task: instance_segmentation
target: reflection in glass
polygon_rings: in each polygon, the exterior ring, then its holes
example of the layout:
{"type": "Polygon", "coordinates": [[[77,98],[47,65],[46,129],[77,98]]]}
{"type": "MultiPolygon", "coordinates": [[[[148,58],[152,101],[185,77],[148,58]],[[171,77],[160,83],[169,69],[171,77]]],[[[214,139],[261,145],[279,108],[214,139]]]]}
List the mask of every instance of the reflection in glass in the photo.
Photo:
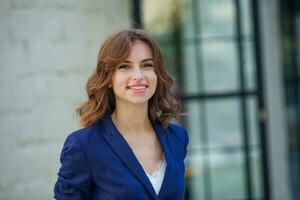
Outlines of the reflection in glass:
{"type": "Polygon", "coordinates": [[[223,100],[211,100],[206,103],[207,119],[207,125],[209,141],[209,147],[224,146],[238,146],[242,145],[241,121],[240,112],[240,101],[237,99],[225,99],[227,100],[221,99],[223,100]]]}
{"type": "Polygon", "coordinates": [[[238,78],[238,74],[237,55],[236,49],[235,42],[216,41],[212,42],[202,44],[203,60],[203,76],[205,81],[204,85],[206,92],[222,92],[236,90],[239,88],[238,78]]]}
{"type": "Polygon", "coordinates": [[[253,197],[256,198],[262,198],[262,175],[261,160],[261,153],[260,148],[254,148],[250,154],[251,160],[251,177],[252,181],[253,197]]]}
{"type": "Polygon", "coordinates": [[[187,114],[186,119],[188,130],[190,142],[189,143],[189,148],[194,149],[199,149],[201,145],[201,128],[200,130],[201,122],[200,113],[203,112],[202,106],[204,105],[198,101],[190,101],[185,104],[186,111],[185,111],[187,114]]]}
{"type": "Polygon", "coordinates": [[[156,35],[164,36],[164,38],[168,38],[172,37],[172,31],[174,26],[173,21],[174,23],[174,13],[178,13],[178,8],[179,8],[176,0],[163,0],[165,1],[157,0],[153,0],[149,1],[142,1],[142,11],[143,17],[142,17],[145,28],[147,30],[156,35]]]}
{"type": "Polygon", "coordinates": [[[201,36],[207,37],[218,36],[231,36],[235,35],[235,14],[234,1],[230,0],[201,0],[198,4],[200,8],[199,10],[200,16],[200,21],[198,20],[201,24],[202,30],[201,36]]]}
{"type": "Polygon", "coordinates": [[[239,1],[240,4],[242,24],[242,31],[243,35],[247,35],[248,36],[253,34],[252,21],[253,18],[251,12],[251,1],[249,0],[243,0],[239,1]]]}
{"type": "Polygon", "coordinates": [[[198,74],[200,66],[197,64],[196,60],[197,62],[195,47],[194,45],[188,45],[184,47],[184,53],[183,51],[184,57],[184,64],[185,80],[187,80],[185,83],[185,93],[190,94],[197,94],[200,90],[201,85],[200,84],[201,81],[200,80],[202,77],[199,73],[198,74]]]}
{"type": "Polygon", "coordinates": [[[188,196],[192,199],[205,199],[204,191],[205,185],[206,183],[204,182],[205,178],[204,179],[205,172],[203,166],[204,166],[204,162],[208,157],[202,154],[200,150],[193,150],[195,151],[190,151],[189,155],[188,162],[186,165],[186,170],[188,190],[188,196]]]}
{"type": "Polygon", "coordinates": [[[237,151],[230,154],[223,154],[223,152],[214,151],[210,156],[211,170],[212,183],[213,195],[213,199],[244,199],[245,197],[244,162],[243,156],[243,152],[237,150],[237,151]]]}
{"type": "MultiPolygon", "coordinates": [[[[176,72],[176,66],[177,66],[175,58],[176,52],[175,47],[171,44],[167,44],[165,45],[160,45],[164,59],[165,63],[165,67],[167,68],[168,73],[175,77],[178,77],[178,74],[176,72]]],[[[176,82],[175,83],[176,85],[176,82]]]]}
{"type": "Polygon", "coordinates": [[[257,109],[257,102],[255,97],[248,97],[247,102],[246,100],[247,112],[248,110],[247,115],[248,130],[249,128],[248,133],[250,134],[249,136],[250,142],[249,140],[250,145],[256,145],[260,144],[259,138],[258,135],[258,128],[257,109]]]}
{"type": "Polygon", "coordinates": [[[195,29],[193,17],[193,2],[190,0],[183,0],[181,3],[180,8],[181,6],[181,13],[182,19],[181,17],[182,33],[182,38],[187,39],[193,39],[195,36],[195,29]]]}
{"type": "Polygon", "coordinates": [[[256,70],[255,66],[256,66],[254,55],[254,50],[253,52],[254,46],[253,41],[245,41],[242,46],[244,51],[244,61],[243,59],[244,65],[244,69],[245,85],[245,89],[248,90],[255,90],[257,86],[256,85],[256,70]]]}

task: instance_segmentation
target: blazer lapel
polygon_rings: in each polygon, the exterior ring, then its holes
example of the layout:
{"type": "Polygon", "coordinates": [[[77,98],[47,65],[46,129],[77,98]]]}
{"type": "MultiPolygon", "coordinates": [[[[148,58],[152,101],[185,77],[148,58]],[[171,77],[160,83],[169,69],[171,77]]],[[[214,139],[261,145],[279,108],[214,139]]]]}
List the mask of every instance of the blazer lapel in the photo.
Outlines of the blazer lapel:
{"type": "Polygon", "coordinates": [[[145,187],[147,189],[154,199],[158,199],[158,198],[152,185],[144,171],[141,165],[135,156],[134,153],[128,144],[125,139],[117,129],[113,123],[111,118],[109,114],[108,113],[103,117],[104,121],[104,124],[106,131],[104,135],[105,138],[111,147],[125,165],[138,179],[145,187]]]}
{"type": "Polygon", "coordinates": [[[166,129],[162,129],[164,128],[158,123],[154,123],[153,126],[154,127],[164,151],[165,157],[167,164],[167,165],[164,177],[161,188],[158,195],[159,199],[164,199],[164,197],[172,187],[172,184],[174,184],[173,178],[175,170],[174,166],[174,158],[173,160],[171,149],[169,145],[171,141],[168,141],[169,138],[168,135],[169,134],[166,129]]]}

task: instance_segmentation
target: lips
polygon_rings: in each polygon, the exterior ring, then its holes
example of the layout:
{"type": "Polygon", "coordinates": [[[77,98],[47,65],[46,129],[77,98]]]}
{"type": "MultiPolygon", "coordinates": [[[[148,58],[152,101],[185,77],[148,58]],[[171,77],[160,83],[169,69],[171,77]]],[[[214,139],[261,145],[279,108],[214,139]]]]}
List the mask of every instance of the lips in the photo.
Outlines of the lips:
{"type": "Polygon", "coordinates": [[[128,89],[135,93],[144,93],[145,91],[148,87],[148,85],[131,85],[133,86],[128,86],[127,89],[128,89]]]}
{"type": "Polygon", "coordinates": [[[132,88],[137,89],[146,88],[149,86],[145,84],[139,84],[137,85],[131,85],[126,87],[128,88],[132,88]]]}

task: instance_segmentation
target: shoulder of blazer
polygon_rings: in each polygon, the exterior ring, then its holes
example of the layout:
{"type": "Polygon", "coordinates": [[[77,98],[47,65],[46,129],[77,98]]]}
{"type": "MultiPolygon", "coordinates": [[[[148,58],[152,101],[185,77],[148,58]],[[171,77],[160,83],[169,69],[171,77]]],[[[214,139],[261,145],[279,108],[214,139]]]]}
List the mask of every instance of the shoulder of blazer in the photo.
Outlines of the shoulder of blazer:
{"type": "Polygon", "coordinates": [[[188,143],[189,138],[188,137],[187,130],[186,132],[185,128],[178,124],[173,123],[169,123],[168,128],[170,132],[174,133],[175,136],[186,146],[188,143]]]}
{"type": "Polygon", "coordinates": [[[83,148],[84,148],[90,145],[93,141],[97,134],[97,131],[99,131],[98,125],[99,127],[99,121],[97,121],[89,126],[79,129],[71,133],[68,137],[72,137],[76,138],[76,139],[83,148]]]}

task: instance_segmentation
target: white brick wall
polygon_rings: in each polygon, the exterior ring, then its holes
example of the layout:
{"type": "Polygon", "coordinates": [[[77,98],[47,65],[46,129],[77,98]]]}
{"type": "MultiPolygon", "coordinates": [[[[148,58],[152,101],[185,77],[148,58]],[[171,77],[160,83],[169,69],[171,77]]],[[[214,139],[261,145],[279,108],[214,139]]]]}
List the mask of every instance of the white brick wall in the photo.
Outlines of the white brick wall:
{"type": "Polygon", "coordinates": [[[130,0],[0,0],[0,137],[0,199],[7,200],[20,199],[24,200],[43,199],[53,199],[53,185],[56,179],[56,175],[59,165],[59,155],[66,135],[79,127],[74,110],[85,98],[84,86],[89,75],[94,69],[99,46],[104,39],[113,31],[130,27],[130,0]]]}

